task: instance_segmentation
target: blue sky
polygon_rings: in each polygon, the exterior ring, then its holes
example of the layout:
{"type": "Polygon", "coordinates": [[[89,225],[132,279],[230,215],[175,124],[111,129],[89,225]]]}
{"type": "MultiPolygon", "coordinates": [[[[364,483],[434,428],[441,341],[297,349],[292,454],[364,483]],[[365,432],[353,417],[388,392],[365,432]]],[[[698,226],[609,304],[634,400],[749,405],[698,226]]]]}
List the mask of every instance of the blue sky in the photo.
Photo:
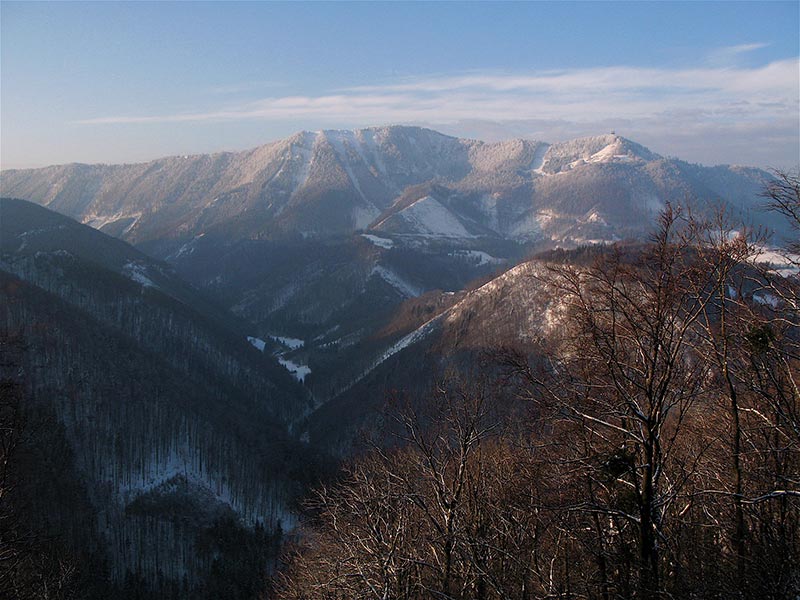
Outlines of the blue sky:
{"type": "Polygon", "coordinates": [[[518,136],[554,141],[614,130],[661,153],[709,164],[722,162],[787,167],[800,161],[799,2],[519,3],[19,3],[4,1],[0,5],[0,158],[3,169],[69,162],[133,162],[166,155],[244,149],[305,129],[346,128],[397,123],[421,124],[452,134],[493,140],[518,136]]]}

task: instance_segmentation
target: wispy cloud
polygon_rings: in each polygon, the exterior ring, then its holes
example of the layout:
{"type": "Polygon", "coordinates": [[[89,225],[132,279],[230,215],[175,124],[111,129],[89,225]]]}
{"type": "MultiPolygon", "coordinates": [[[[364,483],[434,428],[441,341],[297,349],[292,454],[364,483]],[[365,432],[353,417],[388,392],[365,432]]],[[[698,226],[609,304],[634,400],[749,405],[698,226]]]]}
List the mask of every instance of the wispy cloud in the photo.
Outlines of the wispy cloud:
{"type": "Polygon", "coordinates": [[[752,52],[769,46],[769,43],[756,42],[758,43],[748,43],[718,48],[709,53],[707,62],[713,66],[728,66],[735,65],[745,55],[752,52]]]}
{"type": "Polygon", "coordinates": [[[800,91],[800,60],[788,59],[753,68],[712,67],[685,69],[646,68],[624,66],[540,72],[525,74],[474,74],[413,79],[383,84],[348,88],[321,95],[270,96],[255,101],[195,112],[157,115],[117,115],[88,118],[77,122],[86,125],[177,123],[246,120],[295,121],[304,119],[341,124],[424,121],[450,122],[472,119],[510,120],[515,119],[542,119],[575,121],[603,119],[668,119],[680,113],[699,114],[716,121],[760,121],[787,118],[798,114],[800,91]]]}

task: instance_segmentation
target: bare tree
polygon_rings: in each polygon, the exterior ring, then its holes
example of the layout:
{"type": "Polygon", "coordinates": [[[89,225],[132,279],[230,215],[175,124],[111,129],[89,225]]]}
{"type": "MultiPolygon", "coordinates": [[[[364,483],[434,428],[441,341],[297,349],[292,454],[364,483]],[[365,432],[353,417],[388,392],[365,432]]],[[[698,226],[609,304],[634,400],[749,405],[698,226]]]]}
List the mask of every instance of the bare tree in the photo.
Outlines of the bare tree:
{"type": "Polygon", "coordinates": [[[530,598],[542,573],[538,552],[531,552],[531,541],[546,535],[531,504],[537,488],[528,484],[532,471],[524,467],[529,456],[525,447],[500,439],[497,420],[491,417],[485,390],[479,386],[441,385],[421,409],[408,409],[399,416],[399,446],[389,450],[377,447],[350,468],[341,484],[320,489],[311,506],[318,514],[311,524],[306,549],[293,556],[281,593],[284,598],[430,598],[453,599],[530,598]]]}
{"type": "MultiPolygon", "coordinates": [[[[800,216],[800,170],[793,172],[781,170],[773,171],[774,179],[768,182],[762,195],[767,201],[767,208],[776,212],[786,219],[793,231],[797,232],[797,237],[789,243],[788,250],[796,254],[800,254],[800,216]]],[[[794,262],[797,264],[797,257],[794,262]]]]}
{"type": "MultiPolygon", "coordinates": [[[[600,516],[594,520],[599,571],[608,571],[605,546],[614,538],[621,539],[627,530],[636,530],[638,598],[654,597],[663,592],[661,577],[669,517],[686,483],[695,475],[697,457],[689,454],[683,439],[693,416],[692,409],[706,391],[707,366],[693,354],[691,343],[696,325],[714,294],[709,274],[697,267],[681,212],[667,207],[652,244],[640,254],[626,255],[621,247],[612,249],[590,267],[554,266],[546,282],[567,309],[569,334],[551,358],[549,367],[538,374],[524,366],[521,372],[543,400],[555,407],[550,411],[565,430],[572,432],[573,448],[569,457],[580,469],[576,477],[583,482],[583,496],[566,508],[600,516]]],[[[599,579],[608,581],[608,572],[599,579]]]]}
{"type": "Polygon", "coordinates": [[[429,399],[427,410],[407,411],[399,420],[399,447],[377,448],[355,464],[341,483],[319,492],[306,548],[292,559],[281,593],[288,598],[559,598],[790,597],[800,591],[800,500],[797,373],[800,360],[797,309],[787,299],[796,298],[796,281],[760,267],[757,259],[763,240],[742,227],[732,228],[724,214],[711,221],[699,221],[687,212],[667,207],[648,246],[617,246],[598,253],[591,264],[551,264],[534,275],[550,294],[550,307],[560,318],[556,334],[530,345],[495,353],[530,409],[513,434],[490,414],[499,397],[475,386],[443,386],[429,399]],[[775,300],[762,296],[768,289],[781,290],[775,300]]]}
{"type": "Polygon", "coordinates": [[[711,437],[730,447],[730,467],[732,471],[732,488],[730,497],[734,508],[734,525],[731,538],[735,556],[736,575],[732,593],[744,594],[746,550],[746,529],[743,504],[744,495],[743,434],[741,408],[742,396],[750,365],[743,345],[748,317],[745,300],[748,262],[757,255],[759,242],[763,242],[763,236],[742,227],[734,228],[724,209],[720,209],[715,218],[708,220],[691,219],[688,228],[692,251],[701,269],[708,274],[708,279],[689,281],[692,292],[698,295],[711,293],[697,321],[697,335],[693,341],[699,356],[703,357],[716,380],[714,386],[721,397],[726,399],[729,424],[727,435],[711,437]]]}

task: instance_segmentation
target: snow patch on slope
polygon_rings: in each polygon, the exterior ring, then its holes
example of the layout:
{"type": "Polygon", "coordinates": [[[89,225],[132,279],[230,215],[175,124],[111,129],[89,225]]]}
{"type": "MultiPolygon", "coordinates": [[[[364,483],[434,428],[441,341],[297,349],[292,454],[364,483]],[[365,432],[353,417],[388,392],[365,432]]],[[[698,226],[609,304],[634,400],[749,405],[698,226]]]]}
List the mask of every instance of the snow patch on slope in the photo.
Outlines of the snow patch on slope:
{"type": "Polygon", "coordinates": [[[513,221],[508,231],[508,235],[515,239],[519,239],[524,240],[538,237],[541,233],[542,228],[541,215],[530,211],[529,213],[513,221]]]}
{"type": "Polygon", "coordinates": [[[800,273],[800,256],[788,253],[784,251],[762,246],[757,247],[758,254],[753,261],[757,264],[764,264],[773,270],[784,276],[800,273]]]}
{"type": "MultiPolygon", "coordinates": [[[[311,166],[313,161],[313,154],[312,149],[303,145],[292,146],[293,160],[299,161],[299,168],[296,169],[294,183],[295,189],[303,186],[308,181],[311,166]]],[[[304,143],[308,143],[305,134],[304,136],[304,143]]],[[[313,145],[313,138],[309,143],[313,145]]],[[[315,134],[307,134],[312,136],[315,134]]]]}
{"type": "Polygon", "coordinates": [[[645,209],[650,212],[654,214],[660,213],[665,209],[666,205],[663,200],[654,194],[647,194],[642,197],[642,202],[645,209]]]}
{"type": "Polygon", "coordinates": [[[752,295],[753,301],[761,305],[769,306],[773,309],[777,309],[780,304],[779,298],[773,294],[768,293],[764,292],[765,293],[757,293],[752,295]]]}
{"type": "Polygon", "coordinates": [[[481,196],[478,206],[484,218],[483,225],[495,232],[499,232],[498,201],[500,197],[499,193],[496,192],[492,194],[481,196]]]}
{"type": "MultiPolygon", "coordinates": [[[[375,138],[377,133],[373,130],[361,130],[360,136],[364,143],[370,151],[374,161],[375,167],[380,174],[385,175],[387,174],[386,166],[381,157],[378,143],[375,138]]],[[[359,152],[364,156],[363,155],[363,151],[359,152]]]]}
{"type": "Polygon", "coordinates": [[[535,150],[531,163],[530,167],[533,172],[540,174],[545,174],[543,170],[544,163],[546,154],[550,147],[550,145],[545,143],[541,143],[535,150]]]}
{"type": "Polygon", "coordinates": [[[278,359],[279,363],[283,366],[300,382],[304,382],[306,376],[311,373],[311,369],[306,365],[298,364],[286,358],[279,357],[278,359]]]}
{"type": "Polygon", "coordinates": [[[385,351],[373,366],[370,371],[382,363],[395,354],[408,347],[422,340],[435,329],[435,325],[440,319],[440,315],[430,320],[417,329],[402,338],[385,351]]]}
{"type": "Polygon", "coordinates": [[[128,262],[123,267],[123,272],[132,280],[138,283],[144,287],[158,287],[147,275],[147,269],[145,266],[135,262],[128,262]]]}
{"type": "Polygon", "coordinates": [[[463,299],[445,311],[435,316],[413,331],[401,338],[389,347],[367,368],[356,377],[344,388],[338,391],[340,395],[355,385],[380,365],[394,355],[407,348],[423,340],[436,330],[441,321],[452,322],[457,318],[462,307],[468,305],[469,299],[482,294],[491,294],[505,285],[509,279],[529,275],[532,270],[530,263],[524,263],[511,269],[502,275],[471,292],[463,299]]]}
{"type": "Polygon", "coordinates": [[[265,347],[267,342],[257,337],[247,336],[248,342],[261,352],[264,352],[265,347]]]}
{"type": "Polygon", "coordinates": [[[350,389],[380,365],[394,355],[406,348],[422,340],[435,330],[437,323],[442,319],[443,313],[436,316],[415,330],[403,337],[392,345],[386,350],[368,367],[356,377],[343,389],[338,392],[341,394],[350,389]]]}
{"type": "Polygon", "coordinates": [[[503,264],[504,260],[492,256],[484,251],[472,250],[456,250],[448,254],[450,256],[458,258],[463,258],[469,262],[478,266],[481,266],[489,264],[503,264]]]}
{"type": "Polygon", "coordinates": [[[554,174],[563,173],[585,164],[624,162],[625,163],[656,160],[660,157],[646,148],[614,134],[576,139],[551,145],[545,155],[543,163],[539,169],[541,173],[554,174]]]}
{"type": "Polygon", "coordinates": [[[637,157],[624,148],[619,137],[616,140],[591,156],[587,161],[588,163],[609,162],[631,162],[637,160],[637,157]]]}
{"type": "Polygon", "coordinates": [[[206,234],[200,233],[193,238],[189,241],[182,245],[176,252],[171,255],[167,257],[167,260],[174,260],[186,256],[190,255],[194,253],[196,249],[196,244],[197,240],[201,238],[206,234]]]}
{"type": "Polygon", "coordinates": [[[153,453],[129,472],[116,476],[110,473],[109,480],[120,482],[116,490],[119,499],[124,506],[142,494],[155,490],[169,491],[170,484],[182,482],[205,490],[210,499],[227,505],[240,516],[243,522],[251,526],[257,522],[266,523],[280,523],[282,527],[289,529],[296,525],[296,517],[287,511],[273,498],[262,492],[248,500],[247,496],[232,487],[223,474],[211,471],[208,467],[208,461],[187,441],[174,440],[168,452],[153,453]]]}
{"type": "Polygon", "coordinates": [[[92,213],[84,216],[81,221],[83,224],[99,230],[106,225],[117,222],[122,219],[133,219],[133,222],[127,227],[123,233],[128,232],[138,221],[141,217],[142,213],[140,211],[135,213],[118,213],[111,215],[99,215],[96,213],[92,213]]]}
{"type": "Polygon", "coordinates": [[[414,233],[420,234],[453,238],[474,238],[464,227],[452,212],[431,196],[425,196],[417,200],[396,215],[402,219],[410,226],[414,233]]]}
{"type": "Polygon", "coordinates": [[[595,211],[590,214],[586,219],[586,223],[596,223],[605,226],[609,225],[605,220],[599,213],[595,211]]]}
{"type": "Polygon", "coordinates": [[[380,247],[384,249],[392,249],[394,246],[394,242],[390,239],[384,238],[377,236],[369,234],[361,234],[364,238],[371,242],[374,245],[380,247]]]}
{"type": "Polygon", "coordinates": [[[366,206],[355,206],[353,210],[353,217],[354,229],[364,229],[378,217],[382,213],[376,207],[370,204],[366,206]]]}
{"type": "Polygon", "coordinates": [[[325,131],[326,138],[332,145],[340,163],[357,192],[365,202],[368,202],[352,169],[348,153],[348,149],[354,150],[358,154],[358,142],[355,140],[354,131],[325,131]]]}
{"type": "Polygon", "coordinates": [[[371,275],[378,275],[403,295],[407,297],[417,297],[423,292],[416,286],[412,284],[393,271],[382,266],[378,265],[373,268],[371,275]]]}

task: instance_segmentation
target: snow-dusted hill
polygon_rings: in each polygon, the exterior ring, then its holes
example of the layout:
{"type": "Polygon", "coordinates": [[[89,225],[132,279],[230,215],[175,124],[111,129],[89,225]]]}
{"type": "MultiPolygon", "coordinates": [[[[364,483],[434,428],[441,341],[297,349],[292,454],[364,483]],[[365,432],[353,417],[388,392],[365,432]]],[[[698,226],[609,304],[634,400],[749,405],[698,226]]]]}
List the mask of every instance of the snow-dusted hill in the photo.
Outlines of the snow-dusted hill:
{"type": "Polygon", "coordinates": [[[739,213],[750,214],[767,173],[756,169],[725,167],[706,168],[662,157],[623,137],[612,134],[552,144],[521,139],[492,143],[451,137],[423,128],[394,126],[345,131],[304,132],[245,152],[163,158],[145,164],[95,165],[70,164],[39,169],[3,171],[0,183],[1,194],[31,200],[132,243],[185,242],[201,234],[217,232],[233,239],[323,236],[368,230],[423,240],[434,238],[467,240],[477,237],[581,243],[641,235],[666,201],[728,201],[739,213]]]}
{"type": "Polygon", "coordinates": [[[530,346],[539,339],[558,335],[565,313],[565,305],[542,283],[547,274],[547,264],[539,259],[519,264],[469,291],[427,298],[427,310],[419,310],[419,306],[397,313],[394,322],[384,329],[390,333],[359,372],[350,371],[351,379],[326,403],[309,416],[305,426],[312,441],[334,451],[349,453],[361,427],[371,428],[374,415],[379,414],[386,390],[402,390],[410,397],[424,397],[443,372],[462,361],[468,370],[475,365],[481,352],[507,346],[530,346]]]}

